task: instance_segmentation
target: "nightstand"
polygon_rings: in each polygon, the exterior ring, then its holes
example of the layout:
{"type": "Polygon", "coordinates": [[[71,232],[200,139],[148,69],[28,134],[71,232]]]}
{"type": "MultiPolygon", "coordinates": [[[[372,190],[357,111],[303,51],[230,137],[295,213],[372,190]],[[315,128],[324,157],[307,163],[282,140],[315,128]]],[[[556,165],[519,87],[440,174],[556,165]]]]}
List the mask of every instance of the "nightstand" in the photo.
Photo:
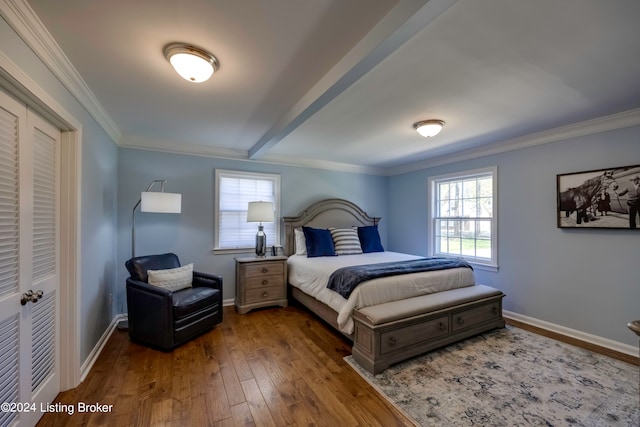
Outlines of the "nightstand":
{"type": "Polygon", "coordinates": [[[287,256],[272,256],[270,257],[246,257],[236,258],[236,286],[235,305],[238,313],[245,314],[252,309],[269,306],[278,305],[284,307],[288,306],[287,293],[287,256]]]}

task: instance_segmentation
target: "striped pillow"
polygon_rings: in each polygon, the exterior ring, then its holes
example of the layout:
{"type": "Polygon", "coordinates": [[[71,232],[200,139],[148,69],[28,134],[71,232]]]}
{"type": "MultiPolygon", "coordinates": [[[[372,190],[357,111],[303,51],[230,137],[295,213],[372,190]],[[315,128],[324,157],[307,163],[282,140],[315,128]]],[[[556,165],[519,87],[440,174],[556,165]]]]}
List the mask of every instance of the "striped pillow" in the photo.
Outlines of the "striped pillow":
{"type": "Polygon", "coordinates": [[[336,254],[341,255],[362,254],[362,250],[358,236],[357,229],[353,228],[343,229],[329,228],[334,244],[336,254]]]}

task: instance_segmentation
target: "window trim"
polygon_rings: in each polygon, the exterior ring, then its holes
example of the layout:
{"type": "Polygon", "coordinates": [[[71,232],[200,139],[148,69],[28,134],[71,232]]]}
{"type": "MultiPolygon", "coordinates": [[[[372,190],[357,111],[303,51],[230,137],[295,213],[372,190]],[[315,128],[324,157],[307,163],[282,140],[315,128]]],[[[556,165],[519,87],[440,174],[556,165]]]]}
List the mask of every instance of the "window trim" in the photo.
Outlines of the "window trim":
{"type": "Polygon", "coordinates": [[[219,242],[220,232],[219,228],[220,223],[219,219],[220,213],[220,177],[251,178],[269,180],[274,181],[274,192],[275,200],[274,204],[275,212],[275,232],[277,241],[269,245],[281,246],[280,208],[281,198],[281,176],[278,174],[242,171],[238,170],[215,169],[214,184],[214,243],[213,254],[251,253],[255,251],[255,246],[247,247],[225,248],[219,248],[219,242]]]}
{"type": "Polygon", "coordinates": [[[498,170],[497,166],[488,167],[433,176],[428,177],[427,194],[427,199],[429,204],[428,217],[428,256],[447,256],[447,254],[436,252],[436,213],[438,209],[436,197],[437,194],[436,185],[443,181],[449,181],[475,177],[490,174],[492,178],[492,202],[493,210],[491,220],[491,259],[486,261],[479,260],[476,258],[461,257],[480,270],[497,271],[499,267],[498,262],[498,170]]]}

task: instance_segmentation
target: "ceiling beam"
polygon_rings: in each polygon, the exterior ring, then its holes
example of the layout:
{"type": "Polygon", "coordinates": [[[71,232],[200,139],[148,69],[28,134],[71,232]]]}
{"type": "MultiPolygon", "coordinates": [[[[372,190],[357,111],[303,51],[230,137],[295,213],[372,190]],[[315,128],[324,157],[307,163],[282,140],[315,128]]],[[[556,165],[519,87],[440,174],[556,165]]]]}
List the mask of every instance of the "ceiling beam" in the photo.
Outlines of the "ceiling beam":
{"type": "Polygon", "coordinates": [[[365,75],[459,0],[400,0],[398,4],[338,63],[291,109],[265,134],[253,146],[248,153],[249,159],[259,159],[281,140],[365,75]]]}

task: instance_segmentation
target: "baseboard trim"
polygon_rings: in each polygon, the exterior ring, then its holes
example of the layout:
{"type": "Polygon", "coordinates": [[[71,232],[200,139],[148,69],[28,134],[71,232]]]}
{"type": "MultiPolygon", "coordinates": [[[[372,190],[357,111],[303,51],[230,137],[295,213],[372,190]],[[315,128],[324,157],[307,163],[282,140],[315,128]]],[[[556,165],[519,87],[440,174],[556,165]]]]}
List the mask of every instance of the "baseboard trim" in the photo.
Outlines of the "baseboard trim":
{"type": "Polygon", "coordinates": [[[545,336],[601,354],[638,366],[640,366],[640,360],[637,347],[632,346],[562,326],[509,311],[503,309],[503,316],[508,324],[545,336]]]}
{"type": "Polygon", "coordinates": [[[95,363],[105,346],[109,339],[111,335],[116,329],[117,325],[120,321],[128,319],[127,315],[123,314],[117,314],[112,320],[109,326],[105,331],[98,341],[93,349],[85,361],[81,366],[81,373],[80,382],[83,382],[86,377],[95,363]]]}

